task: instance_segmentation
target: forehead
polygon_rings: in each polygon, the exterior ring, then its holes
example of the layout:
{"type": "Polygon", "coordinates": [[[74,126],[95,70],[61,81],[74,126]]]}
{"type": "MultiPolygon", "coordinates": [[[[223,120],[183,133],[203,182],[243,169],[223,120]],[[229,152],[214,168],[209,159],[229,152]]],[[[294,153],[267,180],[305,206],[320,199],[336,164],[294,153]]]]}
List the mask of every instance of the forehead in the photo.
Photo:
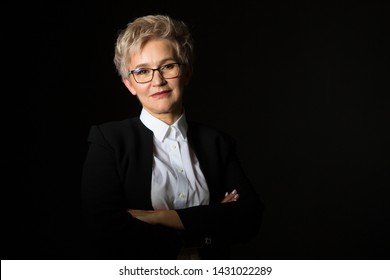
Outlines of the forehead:
{"type": "Polygon", "coordinates": [[[163,39],[153,39],[148,41],[137,50],[130,58],[130,65],[134,67],[143,66],[151,66],[169,60],[173,60],[175,56],[174,51],[173,45],[169,40],[163,39]]]}

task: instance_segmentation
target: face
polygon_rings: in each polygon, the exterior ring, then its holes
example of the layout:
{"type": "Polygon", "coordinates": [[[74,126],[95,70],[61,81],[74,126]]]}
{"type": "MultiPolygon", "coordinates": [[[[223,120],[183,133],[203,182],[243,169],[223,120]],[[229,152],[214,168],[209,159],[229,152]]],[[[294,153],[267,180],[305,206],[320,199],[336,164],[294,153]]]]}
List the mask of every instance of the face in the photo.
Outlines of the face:
{"type": "MultiPolygon", "coordinates": [[[[124,84],[133,95],[137,96],[144,109],[157,118],[167,122],[175,121],[182,113],[182,97],[184,88],[189,80],[189,71],[186,74],[182,66],[180,77],[169,79],[163,78],[158,71],[154,71],[153,79],[149,82],[140,84],[135,81],[133,75],[129,75],[128,79],[123,80],[124,84]]],[[[139,68],[157,68],[163,65],[178,62],[174,60],[174,51],[168,40],[159,39],[150,41],[137,53],[132,56],[129,68],[131,70],[139,68]]]]}

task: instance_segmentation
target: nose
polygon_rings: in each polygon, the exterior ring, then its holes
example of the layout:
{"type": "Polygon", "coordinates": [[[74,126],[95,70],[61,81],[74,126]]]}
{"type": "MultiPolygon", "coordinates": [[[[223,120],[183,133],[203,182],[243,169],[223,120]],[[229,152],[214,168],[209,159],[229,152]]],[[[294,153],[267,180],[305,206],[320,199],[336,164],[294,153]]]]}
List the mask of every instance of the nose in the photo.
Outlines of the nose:
{"type": "Polygon", "coordinates": [[[152,81],[152,85],[156,85],[158,86],[162,84],[166,83],[166,80],[165,80],[160,72],[161,71],[155,70],[153,74],[152,81]]]}

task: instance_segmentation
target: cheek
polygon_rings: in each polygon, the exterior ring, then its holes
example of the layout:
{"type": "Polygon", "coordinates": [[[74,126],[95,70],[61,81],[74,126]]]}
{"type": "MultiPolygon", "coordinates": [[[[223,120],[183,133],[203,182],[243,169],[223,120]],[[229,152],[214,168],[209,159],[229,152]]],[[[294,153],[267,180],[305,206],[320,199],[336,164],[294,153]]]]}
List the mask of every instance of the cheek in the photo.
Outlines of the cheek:
{"type": "Polygon", "coordinates": [[[148,95],[149,89],[148,85],[146,83],[145,85],[139,84],[134,85],[133,83],[132,87],[132,91],[131,91],[133,95],[137,95],[137,96],[142,98],[144,96],[148,95]]]}
{"type": "Polygon", "coordinates": [[[145,92],[145,87],[141,85],[134,82],[134,81],[125,80],[123,81],[127,88],[131,93],[133,95],[138,95],[143,93],[141,92],[145,92]]]}

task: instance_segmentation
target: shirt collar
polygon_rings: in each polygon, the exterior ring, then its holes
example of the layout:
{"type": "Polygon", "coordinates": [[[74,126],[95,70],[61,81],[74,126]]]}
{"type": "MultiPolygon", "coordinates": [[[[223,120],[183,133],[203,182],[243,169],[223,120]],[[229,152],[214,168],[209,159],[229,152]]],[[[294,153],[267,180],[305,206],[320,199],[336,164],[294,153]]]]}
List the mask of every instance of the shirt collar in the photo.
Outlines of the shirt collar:
{"type": "Polygon", "coordinates": [[[184,113],[180,116],[178,120],[173,124],[171,126],[151,115],[148,111],[143,108],[140,115],[140,119],[144,125],[152,131],[153,131],[154,135],[160,142],[164,141],[168,134],[170,127],[174,127],[178,132],[178,137],[184,140],[187,136],[187,132],[188,126],[184,113]]]}

